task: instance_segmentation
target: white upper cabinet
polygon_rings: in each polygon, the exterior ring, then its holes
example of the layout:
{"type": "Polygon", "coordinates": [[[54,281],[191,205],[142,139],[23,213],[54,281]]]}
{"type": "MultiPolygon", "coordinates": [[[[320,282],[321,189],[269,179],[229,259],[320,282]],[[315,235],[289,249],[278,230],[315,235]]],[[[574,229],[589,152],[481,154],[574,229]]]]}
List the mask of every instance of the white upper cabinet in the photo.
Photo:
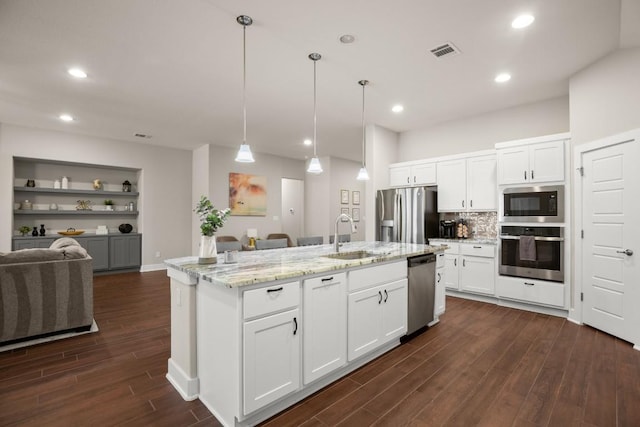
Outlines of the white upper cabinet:
{"type": "Polygon", "coordinates": [[[438,195],[438,212],[479,211],[497,210],[496,172],[496,159],[495,155],[479,156],[438,162],[437,171],[438,195]]]}
{"type": "Polygon", "coordinates": [[[389,168],[389,182],[391,187],[415,186],[420,185],[436,185],[436,162],[425,162],[411,165],[391,165],[389,168]]]}
{"type": "Polygon", "coordinates": [[[537,143],[500,148],[503,144],[497,144],[498,180],[498,184],[502,185],[564,181],[564,139],[547,142],[537,143]]]}

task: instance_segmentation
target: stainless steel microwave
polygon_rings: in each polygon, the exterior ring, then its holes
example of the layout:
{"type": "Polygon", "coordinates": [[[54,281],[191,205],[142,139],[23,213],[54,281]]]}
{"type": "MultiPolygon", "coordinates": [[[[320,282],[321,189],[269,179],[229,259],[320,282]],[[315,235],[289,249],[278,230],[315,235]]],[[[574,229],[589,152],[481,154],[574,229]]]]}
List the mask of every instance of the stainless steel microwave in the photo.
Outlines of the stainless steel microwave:
{"type": "Polygon", "coordinates": [[[558,185],[556,186],[545,186],[510,188],[506,188],[502,190],[500,197],[500,203],[499,210],[501,222],[542,222],[560,223],[564,222],[564,186],[558,185]]]}

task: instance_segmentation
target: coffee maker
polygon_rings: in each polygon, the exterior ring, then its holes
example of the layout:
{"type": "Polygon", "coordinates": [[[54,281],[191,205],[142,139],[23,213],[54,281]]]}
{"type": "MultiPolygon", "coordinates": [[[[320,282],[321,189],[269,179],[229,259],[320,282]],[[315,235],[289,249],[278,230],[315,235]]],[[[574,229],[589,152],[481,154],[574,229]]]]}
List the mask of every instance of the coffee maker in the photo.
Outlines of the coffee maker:
{"type": "Polygon", "coordinates": [[[456,221],[454,220],[441,220],[440,223],[440,237],[443,238],[450,238],[452,239],[456,237],[456,221]]]}

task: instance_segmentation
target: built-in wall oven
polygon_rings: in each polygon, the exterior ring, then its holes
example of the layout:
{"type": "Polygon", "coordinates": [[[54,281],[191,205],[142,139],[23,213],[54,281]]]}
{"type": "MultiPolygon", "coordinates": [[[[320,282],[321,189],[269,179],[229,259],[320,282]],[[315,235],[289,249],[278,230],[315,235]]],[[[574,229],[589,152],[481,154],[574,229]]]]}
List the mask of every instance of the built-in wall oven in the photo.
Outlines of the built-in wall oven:
{"type": "Polygon", "coordinates": [[[564,282],[564,227],[548,226],[501,225],[500,230],[500,253],[499,274],[502,275],[536,279],[560,282],[564,282]]]}
{"type": "Polygon", "coordinates": [[[534,222],[532,223],[544,222],[559,223],[564,222],[564,186],[559,185],[555,186],[546,186],[506,188],[501,191],[500,204],[499,208],[500,216],[500,222],[534,222]]]}

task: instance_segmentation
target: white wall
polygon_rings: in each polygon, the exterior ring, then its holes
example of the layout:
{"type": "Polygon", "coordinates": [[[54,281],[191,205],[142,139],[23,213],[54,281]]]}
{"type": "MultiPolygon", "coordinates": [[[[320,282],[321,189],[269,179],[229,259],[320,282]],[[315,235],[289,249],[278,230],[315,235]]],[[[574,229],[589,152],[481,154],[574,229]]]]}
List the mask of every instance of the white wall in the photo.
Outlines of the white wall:
{"type": "Polygon", "coordinates": [[[305,222],[305,236],[323,236],[325,245],[329,243],[328,237],[329,231],[328,222],[331,216],[331,208],[332,204],[331,193],[331,182],[330,178],[331,164],[329,157],[323,157],[319,159],[323,169],[323,173],[317,175],[305,173],[305,222]]]}
{"type": "Polygon", "coordinates": [[[398,133],[389,130],[383,127],[375,125],[366,126],[367,140],[367,168],[371,179],[366,183],[366,212],[368,213],[365,232],[367,241],[375,241],[375,192],[380,189],[384,189],[389,187],[389,176],[388,169],[389,165],[398,161],[398,141],[399,137],[398,133]]]}
{"type": "Polygon", "coordinates": [[[398,162],[457,154],[493,148],[495,143],[569,131],[569,98],[565,96],[536,103],[527,104],[467,118],[447,122],[421,130],[400,133],[398,151],[398,162]]]}
{"type": "Polygon", "coordinates": [[[142,246],[142,267],[162,264],[163,259],[183,256],[190,251],[191,219],[189,208],[191,204],[191,152],[187,151],[81,135],[1,124],[0,132],[0,251],[11,250],[13,191],[13,156],[141,169],[141,181],[138,186],[140,192],[139,205],[138,230],[143,233],[142,246]],[[160,251],[160,258],[154,255],[160,251]]]}
{"type": "MultiPolygon", "coordinates": [[[[210,194],[209,180],[203,177],[208,177],[211,169],[210,164],[210,145],[204,145],[192,151],[192,201],[191,205],[193,210],[200,199],[200,195],[206,195],[210,194]]],[[[197,255],[200,238],[200,221],[196,214],[192,212],[191,233],[191,252],[183,255],[197,255]]]]}
{"type": "MultiPolygon", "coordinates": [[[[262,153],[254,152],[255,163],[239,163],[234,161],[238,149],[211,145],[209,149],[209,168],[208,175],[195,176],[194,187],[199,185],[198,181],[207,180],[209,188],[209,197],[214,205],[220,209],[229,207],[229,173],[232,172],[266,176],[267,180],[267,216],[231,216],[217,235],[232,235],[239,239],[246,235],[247,228],[257,228],[259,237],[264,238],[270,233],[278,233],[282,231],[281,218],[281,178],[305,179],[304,161],[291,159],[262,153]]],[[[195,199],[199,199],[201,194],[197,194],[195,199]]],[[[196,221],[197,217],[192,213],[196,221]]]]}
{"type": "MultiPolygon", "coordinates": [[[[358,162],[332,157],[330,160],[330,208],[328,220],[329,232],[325,236],[334,234],[335,230],[336,219],[343,208],[348,209],[348,213],[351,217],[354,208],[360,209],[360,221],[355,223],[357,229],[357,233],[351,235],[351,241],[364,241],[367,222],[365,219],[366,215],[366,205],[365,182],[356,180],[361,164],[358,162]],[[348,204],[341,204],[341,190],[347,190],[349,194],[348,204]],[[360,194],[360,205],[353,205],[353,191],[358,191],[360,194]]],[[[350,223],[338,223],[338,234],[351,234],[350,223]]],[[[326,240],[328,244],[328,237],[325,237],[326,240]]]]}
{"type": "Polygon", "coordinates": [[[572,144],[580,144],[632,129],[640,127],[640,60],[640,48],[621,49],[603,58],[571,77],[570,82],[570,119],[572,140],[572,144]]]}

